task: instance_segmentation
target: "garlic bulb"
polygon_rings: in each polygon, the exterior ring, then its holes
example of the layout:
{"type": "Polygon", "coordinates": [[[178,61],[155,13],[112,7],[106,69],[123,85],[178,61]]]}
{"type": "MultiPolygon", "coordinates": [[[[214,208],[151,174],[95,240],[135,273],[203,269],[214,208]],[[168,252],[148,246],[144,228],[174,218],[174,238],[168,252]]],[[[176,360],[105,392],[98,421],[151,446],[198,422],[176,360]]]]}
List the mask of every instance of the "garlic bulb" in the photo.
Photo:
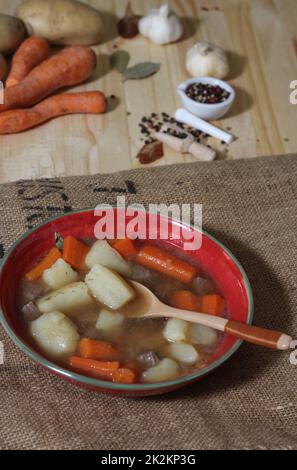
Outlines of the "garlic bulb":
{"type": "Polygon", "coordinates": [[[176,41],[182,36],[183,32],[183,27],[181,21],[175,13],[171,11],[168,4],[166,4],[157,9],[153,9],[149,14],[145,16],[140,20],[138,25],[140,33],[144,36],[148,38],[154,43],[160,45],[171,43],[176,41]]]}
{"type": "Polygon", "coordinates": [[[186,66],[187,70],[191,75],[195,77],[204,76],[209,76],[217,78],[224,78],[229,72],[229,67],[226,55],[224,51],[220,48],[206,41],[204,41],[194,45],[188,50],[186,58],[186,66]]]}

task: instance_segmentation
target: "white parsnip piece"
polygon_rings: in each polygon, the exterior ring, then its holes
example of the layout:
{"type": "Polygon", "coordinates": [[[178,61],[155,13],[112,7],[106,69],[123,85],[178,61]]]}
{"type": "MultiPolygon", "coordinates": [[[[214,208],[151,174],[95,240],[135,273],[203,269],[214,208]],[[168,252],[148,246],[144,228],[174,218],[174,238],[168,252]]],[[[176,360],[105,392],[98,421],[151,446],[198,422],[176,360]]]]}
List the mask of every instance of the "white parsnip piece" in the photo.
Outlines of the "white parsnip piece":
{"type": "Polygon", "coordinates": [[[168,346],[167,350],[167,354],[173,359],[179,362],[190,365],[195,363],[199,360],[199,355],[197,351],[194,346],[190,344],[184,343],[175,342],[168,346]]]}
{"type": "Polygon", "coordinates": [[[86,276],[85,281],[93,296],[98,299],[98,301],[110,308],[116,310],[127,303],[135,297],[135,291],[120,275],[109,269],[99,264],[95,264],[86,276]]]}
{"type": "Polygon", "coordinates": [[[98,319],[96,323],[96,328],[100,331],[107,333],[111,333],[115,330],[119,330],[120,328],[123,324],[124,319],[124,315],[120,313],[116,312],[114,312],[104,309],[102,309],[98,317],[98,319]]]}
{"type": "Polygon", "coordinates": [[[142,376],[142,380],[149,383],[162,381],[171,380],[177,377],[179,372],[179,366],[175,361],[170,358],[164,358],[157,365],[150,368],[143,372],[142,376]]]}
{"type": "Polygon", "coordinates": [[[37,301],[37,306],[42,313],[50,312],[56,310],[60,311],[69,315],[76,313],[78,310],[92,305],[94,301],[93,300],[89,292],[87,285],[83,282],[75,282],[52,292],[44,296],[37,301]]]}
{"type": "Polygon", "coordinates": [[[117,272],[122,275],[127,276],[130,274],[131,270],[130,266],[120,254],[116,250],[112,248],[106,240],[97,240],[92,246],[86,257],[85,261],[88,268],[92,268],[95,264],[100,264],[117,272]]]}
{"type": "Polygon", "coordinates": [[[176,341],[184,341],[186,338],[188,326],[187,322],[183,320],[174,318],[172,318],[167,321],[163,334],[167,341],[175,342],[176,341]]]}
{"type": "Polygon", "coordinates": [[[74,354],[76,350],[80,337],[77,331],[75,324],[66,316],[62,312],[56,311],[46,313],[30,324],[30,332],[38,346],[40,347],[43,352],[54,358],[62,357],[74,354]]]}
{"type": "Polygon", "coordinates": [[[77,272],[73,270],[71,266],[61,258],[60,258],[48,269],[45,270],[42,275],[42,281],[49,289],[54,290],[58,289],[67,285],[74,282],[78,281],[79,277],[77,272]]]}
{"type": "Polygon", "coordinates": [[[205,326],[197,324],[191,324],[189,330],[189,340],[194,344],[198,344],[208,346],[213,345],[217,340],[218,336],[217,331],[212,328],[205,326]]]}

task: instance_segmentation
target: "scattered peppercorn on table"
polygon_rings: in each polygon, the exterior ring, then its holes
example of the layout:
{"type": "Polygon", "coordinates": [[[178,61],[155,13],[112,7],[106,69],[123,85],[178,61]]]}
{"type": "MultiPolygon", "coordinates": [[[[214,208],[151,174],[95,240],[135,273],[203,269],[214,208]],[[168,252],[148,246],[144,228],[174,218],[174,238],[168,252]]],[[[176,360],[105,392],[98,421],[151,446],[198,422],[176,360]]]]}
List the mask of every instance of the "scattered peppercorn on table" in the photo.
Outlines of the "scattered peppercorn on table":
{"type": "MultiPolygon", "coordinates": [[[[87,0],[89,4],[102,12],[105,26],[105,35],[102,43],[93,47],[98,59],[97,71],[86,84],[72,88],[71,91],[103,91],[108,99],[108,112],[103,115],[80,115],[60,117],[38,127],[16,135],[0,136],[0,183],[24,178],[29,179],[113,172],[143,166],[136,157],[147,136],[143,134],[141,124],[143,117],[150,117],[152,113],[158,117],[165,113],[172,117],[180,104],[175,87],[189,77],[185,67],[186,52],[196,41],[207,40],[227,50],[231,71],[226,80],[235,88],[237,96],[234,104],[226,116],[215,124],[235,135],[237,139],[229,146],[209,137],[204,142],[215,149],[219,159],[237,159],[269,154],[282,154],[296,151],[297,139],[295,128],[297,106],[290,103],[290,82],[297,79],[296,59],[297,49],[297,35],[295,25],[297,13],[297,2],[293,0],[276,0],[269,2],[246,0],[171,0],[172,9],[183,19],[185,30],[183,38],[176,43],[165,46],[156,46],[140,35],[132,39],[123,39],[117,33],[117,21],[124,16],[126,1],[87,0]],[[160,71],[149,78],[124,82],[118,72],[110,69],[110,55],[119,50],[128,51],[131,57],[130,65],[145,61],[161,64],[160,71]]],[[[180,154],[165,146],[164,155],[149,166],[196,161],[194,157],[180,154]]],[[[142,15],[148,13],[150,9],[161,5],[161,1],[132,0],[132,7],[136,14],[142,15]]],[[[21,0],[1,0],[0,13],[14,14],[21,0]]]]}

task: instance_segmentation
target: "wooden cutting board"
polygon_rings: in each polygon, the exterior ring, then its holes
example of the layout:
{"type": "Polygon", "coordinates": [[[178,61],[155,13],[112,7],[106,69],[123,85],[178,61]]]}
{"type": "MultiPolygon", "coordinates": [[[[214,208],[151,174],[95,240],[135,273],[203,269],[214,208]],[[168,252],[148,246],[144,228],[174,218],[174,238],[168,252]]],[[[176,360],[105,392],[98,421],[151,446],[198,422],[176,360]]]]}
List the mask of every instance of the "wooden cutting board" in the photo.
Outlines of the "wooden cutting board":
{"type": "MultiPolygon", "coordinates": [[[[296,28],[297,4],[296,0],[171,0],[172,7],[183,19],[186,28],[185,37],[176,44],[165,46],[154,46],[140,36],[132,40],[124,40],[117,36],[116,20],[123,16],[126,4],[124,0],[88,0],[89,4],[103,11],[107,31],[104,43],[93,48],[98,56],[98,68],[93,78],[86,84],[75,90],[102,90],[109,97],[114,94],[116,99],[109,99],[109,111],[103,116],[69,116],[56,119],[33,130],[15,136],[0,136],[0,182],[12,181],[17,179],[89,174],[109,172],[140,167],[136,155],[142,144],[138,125],[142,117],[153,112],[173,114],[180,103],[175,91],[177,85],[188,77],[185,67],[185,55],[187,50],[195,41],[205,39],[219,45],[228,51],[231,68],[229,80],[237,92],[236,102],[228,115],[217,123],[223,128],[228,128],[238,139],[228,147],[210,138],[208,143],[216,149],[220,159],[236,159],[268,154],[276,154],[297,151],[296,117],[297,107],[289,103],[290,82],[297,78],[297,32],[296,28]],[[161,63],[161,71],[156,75],[146,80],[122,82],[118,73],[109,69],[109,54],[120,49],[128,50],[131,56],[131,64],[148,60],[161,63]]],[[[194,161],[192,157],[180,155],[166,148],[165,156],[152,166],[194,161]]],[[[163,2],[156,0],[132,0],[132,5],[136,13],[143,14],[163,2]]],[[[20,0],[1,0],[0,12],[13,14],[20,0]]]]}

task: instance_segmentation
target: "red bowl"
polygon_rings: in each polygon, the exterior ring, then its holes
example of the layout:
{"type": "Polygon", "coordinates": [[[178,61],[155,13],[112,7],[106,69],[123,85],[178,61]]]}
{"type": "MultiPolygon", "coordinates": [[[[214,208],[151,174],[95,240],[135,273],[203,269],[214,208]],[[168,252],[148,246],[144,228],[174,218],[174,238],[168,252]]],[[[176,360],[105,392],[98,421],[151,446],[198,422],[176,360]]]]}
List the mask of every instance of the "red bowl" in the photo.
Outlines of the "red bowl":
{"type": "MultiPolygon", "coordinates": [[[[0,273],[0,321],[5,330],[18,347],[34,361],[44,367],[51,373],[75,384],[100,392],[119,394],[129,396],[144,396],[164,393],[181,387],[198,380],[212,371],[228,359],[239,347],[242,341],[226,335],[206,367],[187,375],[174,380],[148,384],[116,384],[81,375],[63,368],[45,358],[28,343],[20,324],[17,306],[17,291],[22,277],[32,266],[39,259],[49,251],[53,244],[54,233],[59,231],[64,237],[70,234],[80,238],[94,238],[94,227],[98,219],[93,209],[86,209],[81,211],[71,212],[63,216],[52,219],[29,231],[19,238],[9,250],[2,261],[0,273]]],[[[185,232],[202,236],[202,243],[200,249],[188,251],[185,253],[199,264],[203,269],[215,282],[226,300],[230,318],[251,324],[253,315],[253,297],[249,281],[241,265],[229,250],[212,236],[191,226],[183,225],[174,220],[146,213],[144,218],[154,217],[158,228],[155,233],[160,244],[160,221],[167,219],[169,226],[169,233],[176,229],[185,229],[177,240],[169,237],[161,242],[183,251],[186,243],[189,239],[185,232]]],[[[132,217],[127,216],[124,209],[110,209],[115,217],[122,214],[121,222],[125,228],[132,217]]],[[[142,236],[147,238],[148,230],[144,227],[142,236]]]]}

